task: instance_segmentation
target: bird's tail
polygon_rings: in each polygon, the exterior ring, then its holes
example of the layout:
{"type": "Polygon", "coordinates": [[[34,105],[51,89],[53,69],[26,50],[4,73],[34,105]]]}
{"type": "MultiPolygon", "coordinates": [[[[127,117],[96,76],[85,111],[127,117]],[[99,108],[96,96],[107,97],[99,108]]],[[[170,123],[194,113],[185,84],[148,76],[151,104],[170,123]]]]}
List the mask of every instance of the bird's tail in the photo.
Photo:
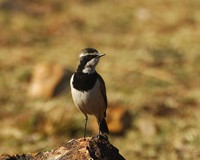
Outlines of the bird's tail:
{"type": "Polygon", "coordinates": [[[104,117],[103,119],[99,124],[99,128],[101,133],[104,134],[109,134],[109,130],[105,119],[104,117]]]}

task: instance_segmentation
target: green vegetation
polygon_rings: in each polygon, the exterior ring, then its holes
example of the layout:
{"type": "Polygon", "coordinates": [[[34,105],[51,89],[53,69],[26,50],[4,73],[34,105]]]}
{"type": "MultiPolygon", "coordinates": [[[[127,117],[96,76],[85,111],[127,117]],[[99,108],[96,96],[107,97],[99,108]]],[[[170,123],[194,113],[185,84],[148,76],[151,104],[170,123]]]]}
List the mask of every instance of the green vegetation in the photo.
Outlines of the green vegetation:
{"type": "MultiPolygon", "coordinates": [[[[169,0],[133,1],[99,0],[95,1],[87,0],[65,1],[45,0],[41,1],[37,0],[32,1],[24,0],[0,0],[0,129],[0,153],[7,153],[11,154],[46,150],[57,146],[70,139],[82,136],[83,132],[84,117],[74,106],[69,92],[48,100],[37,99],[33,100],[26,95],[30,80],[32,68],[38,63],[53,62],[66,66],[74,70],[77,65],[78,54],[81,49],[87,47],[93,47],[106,54],[97,69],[102,75],[106,82],[109,104],[118,104],[128,108],[133,116],[132,127],[122,136],[110,136],[111,143],[119,148],[121,154],[129,160],[192,160],[196,160],[200,158],[200,85],[200,1],[194,0],[169,0]]],[[[93,134],[88,131],[88,135],[93,134]]]]}

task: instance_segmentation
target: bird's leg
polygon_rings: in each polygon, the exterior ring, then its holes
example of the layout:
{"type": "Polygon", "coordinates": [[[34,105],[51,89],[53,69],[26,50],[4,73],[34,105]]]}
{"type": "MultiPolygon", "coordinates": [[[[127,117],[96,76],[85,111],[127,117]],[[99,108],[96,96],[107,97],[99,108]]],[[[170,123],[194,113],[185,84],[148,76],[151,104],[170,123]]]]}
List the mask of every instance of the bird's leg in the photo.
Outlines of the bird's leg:
{"type": "Polygon", "coordinates": [[[97,137],[99,140],[100,136],[100,128],[101,122],[102,121],[98,120],[99,130],[98,131],[98,135],[97,137]]]}
{"type": "Polygon", "coordinates": [[[85,122],[84,135],[84,140],[86,136],[86,131],[88,118],[87,114],[85,114],[85,122]]]}

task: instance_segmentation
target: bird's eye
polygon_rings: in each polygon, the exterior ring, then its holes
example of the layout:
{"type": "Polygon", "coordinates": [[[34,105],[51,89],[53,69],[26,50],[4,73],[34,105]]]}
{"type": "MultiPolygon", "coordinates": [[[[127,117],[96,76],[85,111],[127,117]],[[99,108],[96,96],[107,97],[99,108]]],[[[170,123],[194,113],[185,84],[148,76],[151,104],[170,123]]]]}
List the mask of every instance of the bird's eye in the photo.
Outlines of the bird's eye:
{"type": "Polygon", "coordinates": [[[90,60],[97,57],[97,55],[89,55],[88,58],[90,60]]]}
{"type": "Polygon", "coordinates": [[[92,60],[92,59],[97,57],[97,55],[89,55],[81,57],[80,56],[80,61],[84,61],[87,62],[91,60],[92,60]]]}
{"type": "Polygon", "coordinates": [[[93,58],[98,57],[96,55],[92,55],[91,58],[93,58]]]}

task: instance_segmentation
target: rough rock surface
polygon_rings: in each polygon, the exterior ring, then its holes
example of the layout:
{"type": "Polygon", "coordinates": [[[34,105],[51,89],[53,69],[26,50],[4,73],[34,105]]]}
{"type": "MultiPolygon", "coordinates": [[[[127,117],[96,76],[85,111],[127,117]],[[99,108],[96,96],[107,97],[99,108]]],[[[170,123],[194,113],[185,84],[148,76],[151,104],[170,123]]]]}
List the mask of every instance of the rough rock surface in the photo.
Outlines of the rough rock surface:
{"type": "Polygon", "coordinates": [[[96,137],[87,137],[86,139],[82,138],[78,139],[73,139],[71,140],[65,144],[57,148],[50,151],[43,152],[31,154],[15,155],[12,156],[8,155],[0,155],[0,160],[126,160],[123,156],[119,154],[119,150],[111,144],[109,142],[107,138],[105,137],[100,137],[100,140],[96,137]]]}

